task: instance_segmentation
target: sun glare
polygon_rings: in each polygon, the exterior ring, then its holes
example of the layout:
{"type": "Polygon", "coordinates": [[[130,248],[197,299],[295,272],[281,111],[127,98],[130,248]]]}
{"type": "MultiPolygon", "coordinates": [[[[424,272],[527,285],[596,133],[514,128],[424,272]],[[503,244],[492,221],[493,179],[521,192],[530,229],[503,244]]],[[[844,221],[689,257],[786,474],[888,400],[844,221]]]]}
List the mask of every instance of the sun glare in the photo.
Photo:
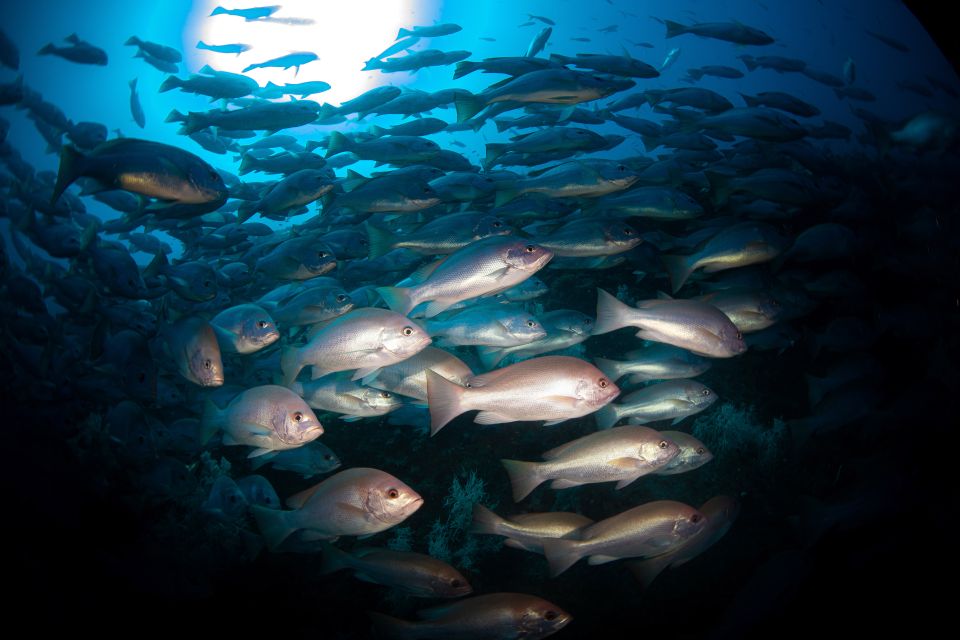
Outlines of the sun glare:
{"type": "Polygon", "coordinates": [[[379,85],[394,83],[401,79],[375,71],[362,71],[365,61],[378,54],[395,41],[399,28],[411,24],[420,0],[277,0],[282,7],[267,20],[246,21],[241,17],[230,15],[209,16],[218,3],[231,9],[270,5],[274,2],[238,2],[208,0],[198,3],[186,34],[185,50],[189,51],[188,61],[197,63],[192,72],[207,64],[217,70],[241,73],[247,66],[297,52],[314,52],[320,59],[304,64],[300,69],[260,68],[245,72],[262,86],[269,82],[279,85],[321,80],[331,85],[331,90],[309,97],[318,102],[340,103],[379,85]],[[195,49],[198,39],[209,45],[247,44],[252,48],[238,55],[195,49]]]}

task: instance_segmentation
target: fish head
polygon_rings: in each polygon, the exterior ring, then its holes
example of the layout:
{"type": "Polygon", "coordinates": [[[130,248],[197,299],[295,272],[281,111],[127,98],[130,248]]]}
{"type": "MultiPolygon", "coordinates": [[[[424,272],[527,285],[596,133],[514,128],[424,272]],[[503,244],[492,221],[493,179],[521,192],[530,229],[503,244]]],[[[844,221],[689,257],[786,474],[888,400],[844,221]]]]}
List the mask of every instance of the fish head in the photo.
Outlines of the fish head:
{"type": "Polygon", "coordinates": [[[204,323],[190,349],[187,365],[189,373],[188,378],[203,387],[213,387],[222,386],[224,382],[224,372],[220,349],[214,331],[208,324],[204,323]]]}
{"type": "Polygon", "coordinates": [[[595,165],[601,178],[606,182],[616,187],[621,190],[625,189],[634,184],[639,179],[640,174],[625,163],[612,162],[601,165],[595,165]]]}
{"type": "Polygon", "coordinates": [[[187,178],[194,191],[194,195],[188,199],[182,201],[191,203],[206,203],[225,202],[228,196],[228,190],[220,174],[210,165],[202,161],[190,164],[187,174],[187,178]]]}
{"type": "Polygon", "coordinates": [[[323,427],[310,407],[298,396],[293,394],[274,405],[271,422],[277,437],[286,445],[299,446],[316,439],[324,432],[323,427]]]}
{"type": "Polygon", "coordinates": [[[688,403],[698,407],[705,408],[713,404],[717,399],[717,395],[708,387],[698,382],[691,380],[687,380],[683,386],[683,392],[688,403]]]}
{"type": "Polygon", "coordinates": [[[666,464],[675,458],[680,454],[680,448],[674,441],[651,429],[642,433],[640,445],[637,458],[653,466],[660,467],[666,464]]]}
{"type": "Polygon", "coordinates": [[[505,246],[501,255],[504,263],[512,268],[531,273],[535,272],[542,268],[551,260],[554,255],[552,251],[539,245],[527,242],[518,241],[505,246]]]}
{"type": "Polygon", "coordinates": [[[764,296],[758,301],[757,312],[769,321],[776,322],[781,316],[783,312],[783,307],[777,299],[771,296],[764,296]]]}
{"type": "Polygon", "coordinates": [[[598,370],[594,370],[583,376],[577,384],[576,397],[587,405],[595,408],[599,408],[607,404],[619,395],[620,391],[619,387],[611,380],[604,375],[598,370]]]}
{"type": "Polygon", "coordinates": [[[265,310],[257,313],[249,315],[242,324],[241,329],[241,334],[244,340],[250,344],[256,346],[258,350],[270,345],[278,340],[280,336],[279,332],[273,320],[265,310]]]}
{"type": "Polygon", "coordinates": [[[453,567],[448,567],[438,573],[431,575],[428,582],[429,586],[429,596],[451,598],[461,597],[469,594],[473,592],[473,588],[462,574],[453,567]]]}
{"type": "Polygon", "coordinates": [[[679,539],[683,540],[688,539],[702,531],[707,523],[707,517],[700,511],[686,505],[683,505],[678,511],[674,523],[673,532],[679,539]]]}
{"type": "Polygon", "coordinates": [[[603,230],[606,243],[619,249],[626,250],[631,249],[643,241],[640,235],[631,225],[617,222],[605,225],[603,230]]]}
{"type": "Polygon", "coordinates": [[[413,489],[389,473],[379,473],[369,477],[366,483],[366,498],[363,506],[370,516],[381,522],[391,526],[400,523],[419,509],[423,503],[423,498],[413,489]]]}
{"type": "Polygon", "coordinates": [[[431,338],[419,325],[405,317],[401,316],[395,320],[386,322],[380,331],[380,343],[383,349],[402,359],[412,356],[425,348],[431,343],[431,338]]]}
{"type": "Polygon", "coordinates": [[[311,243],[311,246],[305,250],[298,252],[301,263],[313,276],[318,276],[327,273],[335,268],[337,263],[336,258],[330,247],[322,243],[311,243]]]}
{"type": "Polygon", "coordinates": [[[403,404],[399,398],[390,392],[381,389],[367,388],[362,391],[361,398],[365,405],[371,408],[379,411],[388,412],[399,407],[403,404]]]}
{"type": "Polygon", "coordinates": [[[547,334],[542,325],[535,317],[529,314],[513,314],[502,320],[501,324],[509,335],[516,339],[521,339],[528,342],[540,339],[546,336],[547,334]]]}
{"type": "Polygon", "coordinates": [[[497,216],[486,215],[480,218],[477,224],[474,228],[473,238],[478,239],[491,236],[496,236],[511,235],[514,229],[503,219],[497,216]]]}
{"type": "Polygon", "coordinates": [[[350,294],[340,288],[331,288],[324,297],[323,305],[334,317],[342,315],[355,308],[355,303],[350,294]]]}
{"type": "Polygon", "coordinates": [[[573,619],[571,615],[559,607],[547,601],[538,598],[534,601],[527,603],[519,613],[518,620],[518,637],[531,638],[543,638],[555,633],[567,625],[573,619]]]}
{"type": "Polygon", "coordinates": [[[747,345],[743,338],[743,334],[732,322],[727,326],[721,328],[719,337],[723,348],[729,355],[734,356],[744,353],[747,349],[747,345]]]}

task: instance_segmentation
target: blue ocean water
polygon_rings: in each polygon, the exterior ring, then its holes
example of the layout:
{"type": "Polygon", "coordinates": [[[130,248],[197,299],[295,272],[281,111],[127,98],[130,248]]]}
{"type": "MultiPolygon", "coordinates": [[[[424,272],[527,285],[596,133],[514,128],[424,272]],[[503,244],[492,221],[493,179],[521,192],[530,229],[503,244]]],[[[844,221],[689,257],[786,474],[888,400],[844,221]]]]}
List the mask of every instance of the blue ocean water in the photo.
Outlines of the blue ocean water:
{"type": "MultiPolygon", "coordinates": [[[[348,422],[318,409],[325,443],[347,468],[372,467],[393,474],[425,498],[416,514],[367,540],[345,535],[335,544],[350,551],[366,545],[430,554],[460,568],[477,594],[512,592],[544,597],[573,616],[559,638],[625,631],[668,637],[758,637],[772,633],[820,631],[829,617],[839,633],[880,628],[874,611],[898,609],[901,587],[924,580],[928,562],[907,552],[944,543],[941,505],[948,492],[936,454],[950,431],[939,410],[957,389],[957,74],[916,17],[901,2],[654,2],[369,0],[339,7],[317,1],[283,5],[271,21],[210,14],[217,2],[74,3],[41,0],[4,8],[2,30],[19,52],[18,68],[0,67],[0,84],[21,82],[70,120],[52,143],[42,135],[51,117],[28,98],[3,104],[0,231],[3,236],[2,384],[8,394],[11,456],[5,468],[17,541],[14,566],[23,606],[108,622],[133,616],[163,629],[287,633],[337,638],[371,638],[370,610],[413,621],[416,610],[445,601],[416,599],[340,572],[326,575],[317,545],[275,553],[264,546],[262,526],[246,509],[236,517],[211,514],[217,478],[266,477],[281,501],[321,481],[247,459],[248,448],[196,441],[206,400],[224,406],[242,390],[279,381],[280,351],[296,338],[280,321],[281,341],[257,354],[224,356],[225,388],[203,389],[181,374],[157,336],[183,316],[209,319],[229,306],[256,301],[286,280],[268,276],[249,284],[227,284],[226,263],[243,263],[260,279],[263,237],[348,231],[359,235],[331,273],[361,306],[387,306],[375,297],[360,303],[362,287],[396,285],[439,252],[395,253],[396,265],[369,264],[364,221],[414,230],[417,224],[462,211],[493,212],[535,243],[607,200],[553,193],[510,210],[514,182],[563,162],[613,161],[642,177],[629,188],[664,187],[686,195],[704,208],[702,216],[682,221],[622,214],[644,241],[607,264],[555,262],[538,273],[547,293],[524,304],[535,317],[561,308],[596,316],[598,288],[632,305],[669,294],[686,299],[730,289],[777,298],[776,323],[751,337],[745,354],[713,360],[698,380],[719,397],[709,408],[672,426],[669,418],[650,424],[695,435],[714,453],[712,461],[683,475],[647,476],[617,491],[608,482],[564,489],[541,487],[516,504],[501,459],[538,460],[549,449],[598,431],[591,411],[551,427],[527,420],[481,427],[462,415],[431,438],[422,398],[389,415],[348,422]],[[455,99],[421,113],[451,125],[426,137],[499,186],[410,214],[344,210],[348,181],[407,165],[324,153],[333,131],[357,140],[421,116],[344,114],[341,121],[279,129],[299,152],[311,140],[332,171],[333,195],[269,218],[254,213],[240,243],[228,243],[244,184],[270,188],[285,172],[240,174],[223,209],[164,219],[163,206],[139,220],[71,187],[66,218],[84,246],[61,257],[44,250],[43,227],[65,219],[45,207],[75,122],[102,123],[109,138],[139,138],[183,149],[224,174],[240,173],[240,148],[264,137],[218,138],[231,150],[215,154],[184,135],[172,114],[227,108],[227,102],[160,87],[171,74],[184,79],[208,66],[231,73],[289,51],[313,51],[320,58],[295,69],[254,69],[247,74],[260,85],[324,81],[332,87],[306,98],[333,108],[377,86],[430,93],[456,89],[480,95],[508,76],[476,72],[454,79],[454,63],[392,74],[362,67],[397,40],[398,29],[451,23],[463,30],[410,43],[406,56],[429,49],[469,52],[468,61],[523,55],[539,33],[551,27],[539,60],[588,53],[647,63],[660,73],[607,96],[577,101],[592,122],[580,122],[569,107],[526,101],[501,114],[460,123],[455,99]],[[507,516],[530,512],[574,512],[598,521],[651,501],[673,500],[697,507],[717,495],[736,499],[740,514],[714,546],[643,587],[624,561],[576,566],[553,578],[543,557],[469,531],[475,502],[507,516]],[[704,121],[728,110],[656,99],[658,89],[710,89],[739,110],[762,91],[788,94],[820,110],[812,118],[779,110],[801,133],[786,140],[704,121]],[[744,223],[761,224],[784,240],[776,255],[753,265],[699,272],[675,292],[662,256],[697,253],[711,237],[744,223]],[[609,149],[487,166],[488,144],[516,143],[518,134],[576,127],[624,139],[609,149]],[[216,298],[190,299],[168,274],[157,277],[155,252],[129,238],[131,230],[170,245],[169,263],[201,262],[216,273],[216,298]],[[666,38],[664,21],[750,26],[772,36],[773,44],[754,45],[689,34],[666,38]],[[139,294],[121,295],[91,255],[112,243],[134,261],[147,286],[139,294]],[[107,53],[108,65],[82,64],[37,52],[73,33],[107,53]],[[127,41],[133,35],[183,52],[174,75],[150,66],[127,41]],[[665,145],[662,136],[704,133],[711,150],[665,145]],[[523,130],[495,123],[535,114],[557,118],[523,130]],[[748,57],[777,56],[806,64],[807,75],[773,59],[751,70],[748,57]],[[146,125],[139,127],[131,111],[129,82],[135,78],[146,125]],[[249,45],[240,55],[197,49],[199,42],[249,45]],[[718,64],[743,73],[737,79],[687,73],[718,64]],[[621,122],[637,117],[661,128],[647,139],[621,122]],[[784,171],[757,184],[746,180],[765,170],[784,171]],[[624,96],[643,96],[634,107],[616,111],[624,96]],[[814,135],[827,122],[840,129],[837,135],[814,135]],[[143,392],[138,374],[154,382],[143,392]]],[[[590,362],[625,359],[644,343],[630,330],[594,335],[561,353],[590,362]]],[[[473,346],[445,346],[478,373],[488,370],[473,346]]],[[[621,380],[624,393],[641,387],[621,380]]]]}

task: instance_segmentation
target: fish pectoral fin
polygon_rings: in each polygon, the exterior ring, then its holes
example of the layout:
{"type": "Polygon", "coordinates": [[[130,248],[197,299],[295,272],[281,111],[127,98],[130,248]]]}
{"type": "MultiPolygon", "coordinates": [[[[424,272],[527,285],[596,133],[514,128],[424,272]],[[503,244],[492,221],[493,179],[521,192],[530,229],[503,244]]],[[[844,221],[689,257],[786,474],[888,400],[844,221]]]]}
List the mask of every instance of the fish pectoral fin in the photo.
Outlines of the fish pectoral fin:
{"type": "Polygon", "coordinates": [[[261,425],[253,423],[241,423],[231,429],[232,432],[256,437],[257,436],[267,436],[272,433],[270,429],[261,425]]]}
{"type": "Polygon", "coordinates": [[[551,482],[551,488],[556,489],[560,489],[571,488],[584,485],[584,483],[579,482],[571,480],[561,479],[556,479],[551,482]]]}
{"type": "Polygon", "coordinates": [[[495,281],[498,281],[504,278],[510,271],[510,266],[506,266],[495,270],[488,273],[487,275],[495,281]]]}
{"type": "Polygon", "coordinates": [[[274,450],[262,448],[256,448],[248,454],[247,458],[259,458],[265,456],[271,455],[271,458],[277,454],[274,450]]]}
{"type": "Polygon", "coordinates": [[[627,486],[639,478],[641,476],[637,475],[632,477],[621,480],[616,484],[615,489],[619,490],[627,486]]]}
{"type": "Polygon", "coordinates": [[[613,556],[603,555],[593,555],[588,557],[588,564],[592,565],[596,565],[603,564],[615,561],[621,559],[613,556]]]}
{"type": "Polygon", "coordinates": [[[320,532],[316,531],[302,530],[298,535],[299,540],[305,542],[314,542],[324,540],[332,541],[336,538],[331,538],[328,534],[324,534],[320,532]]]}
{"type": "Polygon", "coordinates": [[[358,380],[368,378],[372,381],[380,371],[382,367],[380,366],[375,366],[373,367],[368,367],[357,369],[351,377],[351,380],[358,380]]]}
{"type": "Polygon", "coordinates": [[[343,502],[334,503],[336,508],[343,516],[350,518],[360,518],[365,520],[368,516],[367,512],[362,509],[361,508],[351,504],[343,502]]]}
{"type": "Polygon", "coordinates": [[[542,426],[553,426],[559,424],[569,419],[566,418],[562,418],[560,419],[545,421],[542,426]]]}
{"type": "Polygon", "coordinates": [[[621,469],[636,469],[638,465],[638,459],[629,457],[620,457],[608,461],[607,463],[609,466],[621,469]]]}
{"type": "Polygon", "coordinates": [[[340,419],[345,422],[350,422],[350,423],[358,421],[362,419],[362,417],[353,415],[340,415],[340,419]]]}
{"type": "Polygon", "coordinates": [[[482,411],[476,415],[474,421],[475,423],[485,425],[498,424],[517,421],[512,417],[497,413],[493,411],[482,411]]]}

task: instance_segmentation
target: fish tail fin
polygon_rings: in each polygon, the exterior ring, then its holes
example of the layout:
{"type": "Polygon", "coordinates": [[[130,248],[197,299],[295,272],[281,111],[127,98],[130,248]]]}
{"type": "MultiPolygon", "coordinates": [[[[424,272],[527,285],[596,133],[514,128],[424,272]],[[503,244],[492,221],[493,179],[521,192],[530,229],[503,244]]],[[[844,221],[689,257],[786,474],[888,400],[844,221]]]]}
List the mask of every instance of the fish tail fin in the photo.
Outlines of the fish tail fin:
{"type": "Polygon", "coordinates": [[[242,70],[242,74],[252,70],[260,67],[261,66],[255,63],[250,65],[249,65],[242,70]]]}
{"type": "Polygon", "coordinates": [[[200,426],[200,444],[205,445],[216,432],[222,428],[223,424],[223,412],[213,401],[208,398],[205,403],[200,426]]]}
{"type": "Polygon", "coordinates": [[[55,47],[52,43],[48,43],[48,44],[44,46],[38,51],[38,55],[51,55],[55,53],[55,47]]]}
{"type": "Polygon", "coordinates": [[[666,20],[662,20],[666,28],[666,38],[671,38],[687,33],[688,29],[686,25],[681,24],[674,21],[666,20]]]}
{"type": "Polygon", "coordinates": [[[404,287],[376,287],[377,291],[391,310],[395,311],[404,315],[408,314],[415,306],[412,300],[411,289],[404,287]]]}
{"type": "MultiPolygon", "coordinates": [[[[161,84],[158,90],[160,92],[166,92],[172,90],[172,89],[181,87],[183,84],[182,80],[177,75],[168,75],[166,79],[161,84]]],[[[172,113],[178,113],[175,109],[172,113]]]]}
{"type": "Polygon", "coordinates": [[[152,278],[163,274],[165,268],[169,266],[169,262],[166,256],[163,252],[158,252],[148,265],[142,270],[142,278],[152,278]]]}
{"type": "Polygon", "coordinates": [[[396,40],[399,40],[405,37],[409,37],[415,35],[411,30],[404,28],[400,28],[397,36],[396,40]]]}
{"type": "Polygon", "coordinates": [[[494,164],[498,158],[506,152],[508,145],[504,143],[486,143],[486,155],[483,164],[485,170],[494,164]]]}
{"type": "Polygon", "coordinates": [[[51,205],[55,204],[67,187],[75,181],[82,173],[84,156],[81,152],[71,145],[64,145],[60,151],[60,160],[57,178],[51,197],[51,205]]]}
{"type": "Polygon", "coordinates": [[[494,368],[502,361],[506,354],[505,349],[500,347],[481,346],[477,348],[477,353],[480,360],[484,367],[489,370],[494,368]]]}
{"type": "Polygon", "coordinates": [[[334,116],[338,114],[338,108],[333,106],[328,103],[323,103],[320,108],[318,112],[317,120],[321,121],[329,118],[334,116]]]}
{"type": "Polygon", "coordinates": [[[287,346],[282,350],[280,363],[283,376],[283,385],[288,387],[295,381],[305,365],[302,360],[300,349],[294,346],[287,346]]]}
{"type": "Polygon", "coordinates": [[[327,152],[324,158],[328,158],[338,153],[350,150],[353,146],[349,138],[338,131],[334,131],[329,135],[327,152]]]}
{"type": "Polygon", "coordinates": [[[213,9],[210,15],[211,16],[219,15],[221,14],[225,14],[227,10],[220,6],[219,5],[213,9]]]}
{"type": "Polygon", "coordinates": [[[661,143],[660,143],[658,138],[654,136],[646,135],[641,134],[641,140],[644,146],[646,152],[650,152],[659,147],[661,143]]]}
{"type": "Polygon", "coordinates": [[[467,92],[459,93],[455,99],[455,105],[457,116],[457,123],[463,123],[472,118],[483,109],[486,103],[483,98],[467,92]]]}
{"type": "Polygon", "coordinates": [[[382,256],[391,251],[396,238],[394,234],[389,230],[374,225],[367,220],[364,225],[368,235],[369,253],[369,258],[374,259],[382,256]]]}
{"type": "Polygon", "coordinates": [[[250,218],[260,210],[260,202],[252,202],[246,201],[241,203],[237,211],[238,221],[242,223],[250,218]]]}
{"type": "Polygon", "coordinates": [[[694,264],[689,260],[689,256],[675,255],[660,255],[670,280],[673,294],[680,290],[693,271],[694,264]]]}
{"type": "Polygon", "coordinates": [[[199,49],[206,50],[210,50],[210,46],[205,43],[205,42],[201,40],[197,42],[196,48],[199,49]]]}
{"type": "Polygon", "coordinates": [[[131,36],[125,41],[124,46],[140,46],[143,42],[136,36],[131,36]]]}
{"type": "Polygon", "coordinates": [[[594,365],[601,370],[611,381],[615,382],[623,375],[622,362],[603,358],[594,358],[594,365]]]}
{"type": "Polygon", "coordinates": [[[373,136],[378,138],[383,136],[387,134],[387,130],[382,127],[375,125],[371,125],[369,129],[369,133],[373,136]]]}
{"type": "Polygon", "coordinates": [[[431,422],[431,437],[455,418],[468,410],[464,405],[463,400],[465,389],[431,370],[426,369],[428,403],[431,422]]]}
{"type": "Polygon", "coordinates": [[[456,63],[453,79],[457,79],[471,73],[479,68],[479,63],[471,61],[465,60],[456,63]]]}
{"type": "Polygon", "coordinates": [[[750,72],[754,71],[758,66],[758,64],[753,56],[747,55],[743,55],[739,57],[750,72]]]}
{"type": "Polygon", "coordinates": [[[647,589],[657,576],[670,566],[675,554],[666,553],[659,556],[644,560],[627,563],[628,568],[644,589],[647,589]]]}
{"type": "Polygon", "coordinates": [[[578,541],[565,539],[542,539],[544,554],[548,562],[551,577],[554,577],[562,573],[575,563],[582,557],[582,553],[579,548],[578,541]]]}
{"type": "Polygon", "coordinates": [[[128,85],[131,90],[132,91],[136,91],[138,80],[138,78],[134,78],[128,82],[128,85]]]}
{"type": "Polygon", "coordinates": [[[614,426],[620,418],[617,406],[612,404],[608,404],[599,409],[594,414],[598,428],[601,429],[608,429],[614,426]]]}
{"type": "Polygon", "coordinates": [[[319,570],[322,575],[333,573],[350,567],[349,563],[350,555],[327,542],[322,543],[322,556],[321,565],[319,570]]]}
{"type": "Polygon", "coordinates": [[[417,634],[419,630],[417,626],[412,623],[379,612],[367,611],[374,631],[374,637],[395,640],[406,640],[418,637],[417,634]]]}
{"type": "Polygon", "coordinates": [[[479,503],[473,504],[472,523],[470,529],[470,533],[481,534],[500,535],[499,528],[505,520],[490,509],[479,503]]]}
{"type": "Polygon", "coordinates": [[[249,172],[254,170],[254,166],[256,162],[254,157],[245,153],[240,156],[240,162],[238,170],[239,175],[244,175],[249,172]]]}
{"type": "Polygon", "coordinates": [[[759,102],[758,98],[748,95],[749,94],[739,93],[748,107],[754,107],[758,106],[759,102]]]}
{"type": "Polygon", "coordinates": [[[92,243],[96,238],[99,230],[98,223],[92,222],[82,231],[80,238],[80,247],[81,251],[85,251],[92,243]]]}
{"type": "Polygon", "coordinates": [[[687,73],[693,80],[698,81],[702,78],[704,74],[702,70],[698,69],[688,69],[687,73]]]}
{"type": "Polygon", "coordinates": [[[629,325],[629,316],[635,310],[604,290],[598,288],[597,317],[592,334],[597,335],[610,332],[629,325]]]}
{"type": "Polygon", "coordinates": [[[534,489],[544,482],[544,479],[540,476],[538,463],[506,459],[502,459],[501,462],[508,474],[512,489],[513,498],[515,502],[519,502],[532,492],[534,489]]]}
{"type": "Polygon", "coordinates": [[[294,512],[271,509],[254,504],[251,509],[260,531],[270,550],[274,550],[298,528],[290,524],[288,514],[294,512]]]}

